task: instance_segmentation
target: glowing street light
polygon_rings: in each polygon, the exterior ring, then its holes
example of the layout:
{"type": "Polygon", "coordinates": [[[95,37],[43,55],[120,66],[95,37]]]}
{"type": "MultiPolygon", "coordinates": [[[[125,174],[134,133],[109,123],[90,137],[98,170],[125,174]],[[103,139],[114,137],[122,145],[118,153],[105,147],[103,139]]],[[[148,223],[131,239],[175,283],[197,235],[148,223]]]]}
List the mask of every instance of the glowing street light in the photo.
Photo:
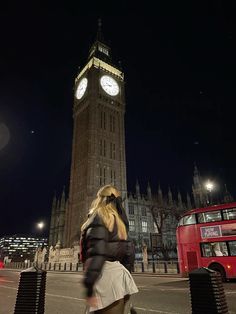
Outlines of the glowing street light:
{"type": "Polygon", "coordinates": [[[214,183],[208,180],[205,185],[205,186],[207,190],[207,191],[211,192],[214,188],[214,183]]]}
{"type": "Polygon", "coordinates": [[[205,183],[205,187],[209,194],[209,198],[207,194],[207,204],[211,204],[212,202],[212,195],[211,193],[215,186],[214,183],[209,180],[205,183]]]}
{"type": "Polygon", "coordinates": [[[43,229],[45,225],[44,222],[40,222],[38,223],[37,224],[37,228],[41,230],[43,229]]]}

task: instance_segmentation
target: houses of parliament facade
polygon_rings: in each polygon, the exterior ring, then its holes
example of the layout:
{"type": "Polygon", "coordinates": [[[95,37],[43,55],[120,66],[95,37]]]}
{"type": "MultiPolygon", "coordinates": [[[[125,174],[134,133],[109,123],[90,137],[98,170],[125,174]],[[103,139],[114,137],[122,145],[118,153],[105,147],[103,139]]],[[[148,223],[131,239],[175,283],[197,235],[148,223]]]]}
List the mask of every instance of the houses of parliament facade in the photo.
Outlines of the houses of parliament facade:
{"type": "Polygon", "coordinates": [[[134,193],[127,193],[125,145],[125,129],[124,118],[126,105],[125,100],[125,93],[124,74],[121,68],[112,61],[110,48],[103,39],[100,22],[96,38],[90,49],[87,60],[75,79],[74,91],[72,156],[69,189],[69,194],[67,198],[64,190],[60,199],[55,197],[52,206],[49,240],[49,246],[71,247],[79,241],[81,225],[86,219],[90,205],[100,187],[106,184],[114,184],[121,192],[129,221],[130,236],[133,238],[137,252],[141,252],[142,245],[146,245],[150,251],[152,241],[150,235],[158,235],[160,230],[157,226],[159,217],[153,218],[153,210],[164,209],[168,210],[168,214],[161,227],[162,238],[163,244],[172,248],[176,246],[176,240],[175,235],[178,217],[175,213],[182,213],[193,207],[201,206],[206,200],[207,195],[202,183],[200,175],[195,165],[194,171],[192,193],[192,199],[188,193],[183,199],[179,191],[173,198],[171,189],[164,195],[160,185],[154,189],[147,182],[146,193],[142,194],[137,180],[134,193]]]}

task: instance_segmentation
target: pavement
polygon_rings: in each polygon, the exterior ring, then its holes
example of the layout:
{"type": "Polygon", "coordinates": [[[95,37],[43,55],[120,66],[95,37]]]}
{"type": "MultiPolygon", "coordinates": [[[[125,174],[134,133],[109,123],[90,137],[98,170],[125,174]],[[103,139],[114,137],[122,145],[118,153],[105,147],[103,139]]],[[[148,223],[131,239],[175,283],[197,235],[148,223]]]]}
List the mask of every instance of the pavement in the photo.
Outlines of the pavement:
{"type": "MultiPolygon", "coordinates": [[[[190,292],[188,279],[179,277],[179,275],[141,274],[132,274],[140,292],[133,296],[133,302],[138,314],[152,314],[156,313],[165,314],[191,314],[190,292]]],[[[85,292],[82,283],[83,274],[73,272],[69,273],[63,272],[47,272],[47,278],[45,302],[45,314],[83,314],[85,310],[85,292]]],[[[0,314],[13,314],[20,276],[20,270],[0,270],[0,314]]],[[[224,284],[225,292],[230,314],[236,314],[236,281],[224,284]]]]}

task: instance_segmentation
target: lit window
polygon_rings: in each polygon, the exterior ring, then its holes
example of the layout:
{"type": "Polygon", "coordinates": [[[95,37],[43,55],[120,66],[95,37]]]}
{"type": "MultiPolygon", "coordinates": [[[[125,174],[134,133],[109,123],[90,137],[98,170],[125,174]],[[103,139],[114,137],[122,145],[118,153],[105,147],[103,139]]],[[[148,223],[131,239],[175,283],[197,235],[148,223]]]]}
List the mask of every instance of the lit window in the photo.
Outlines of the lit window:
{"type": "Polygon", "coordinates": [[[227,209],[223,210],[223,216],[224,220],[236,220],[236,208],[230,208],[232,209],[227,209]]]}
{"type": "Polygon", "coordinates": [[[135,231],[135,221],[133,220],[129,220],[129,231],[135,231]]]}
{"type": "Polygon", "coordinates": [[[108,50],[108,49],[100,45],[99,44],[98,49],[99,51],[107,55],[108,56],[109,55],[108,50]]]}
{"type": "Polygon", "coordinates": [[[210,211],[212,212],[199,213],[198,216],[198,222],[200,223],[211,222],[220,221],[222,220],[221,213],[220,211],[210,211]]]}
{"type": "Polygon", "coordinates": [[[142,232],[147,232],[147,221],[142,221],[142,232]]]}
{"type": "Polygon", "coordinates": [[[236,256],[236,241],[230,241],[228,242],[229,246],[230,254],[232,256],[236,256]]]}
{"type": "Polygon", "coordinates": [[[229,256],[227,247],[226,242],[212,242],[210,243],[203,243],[201,244],[202,254],[203,257],[212,257],[229,256]]]}
{"type": "Polygon", "coordinates": [[[192,215],[184,216],[183,219],[183,225],[197,224],[196,223],[196,219],[194,214],[192,215]]]}

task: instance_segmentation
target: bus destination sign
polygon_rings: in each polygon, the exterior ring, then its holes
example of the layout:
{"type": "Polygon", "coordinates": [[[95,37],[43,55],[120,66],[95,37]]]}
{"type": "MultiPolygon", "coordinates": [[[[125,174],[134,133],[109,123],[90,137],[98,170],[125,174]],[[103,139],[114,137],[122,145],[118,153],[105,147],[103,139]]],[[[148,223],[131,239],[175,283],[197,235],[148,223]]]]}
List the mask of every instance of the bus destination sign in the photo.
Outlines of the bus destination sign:
{"type": "Polygon", "coordinates": [[[216,226],[210,226],[204,227],[200,227],[201,233],[201,237],[204,238],[210,238],[221,237],[222,235],[221,228],[222,227],[218,225],[216,226]]]}

